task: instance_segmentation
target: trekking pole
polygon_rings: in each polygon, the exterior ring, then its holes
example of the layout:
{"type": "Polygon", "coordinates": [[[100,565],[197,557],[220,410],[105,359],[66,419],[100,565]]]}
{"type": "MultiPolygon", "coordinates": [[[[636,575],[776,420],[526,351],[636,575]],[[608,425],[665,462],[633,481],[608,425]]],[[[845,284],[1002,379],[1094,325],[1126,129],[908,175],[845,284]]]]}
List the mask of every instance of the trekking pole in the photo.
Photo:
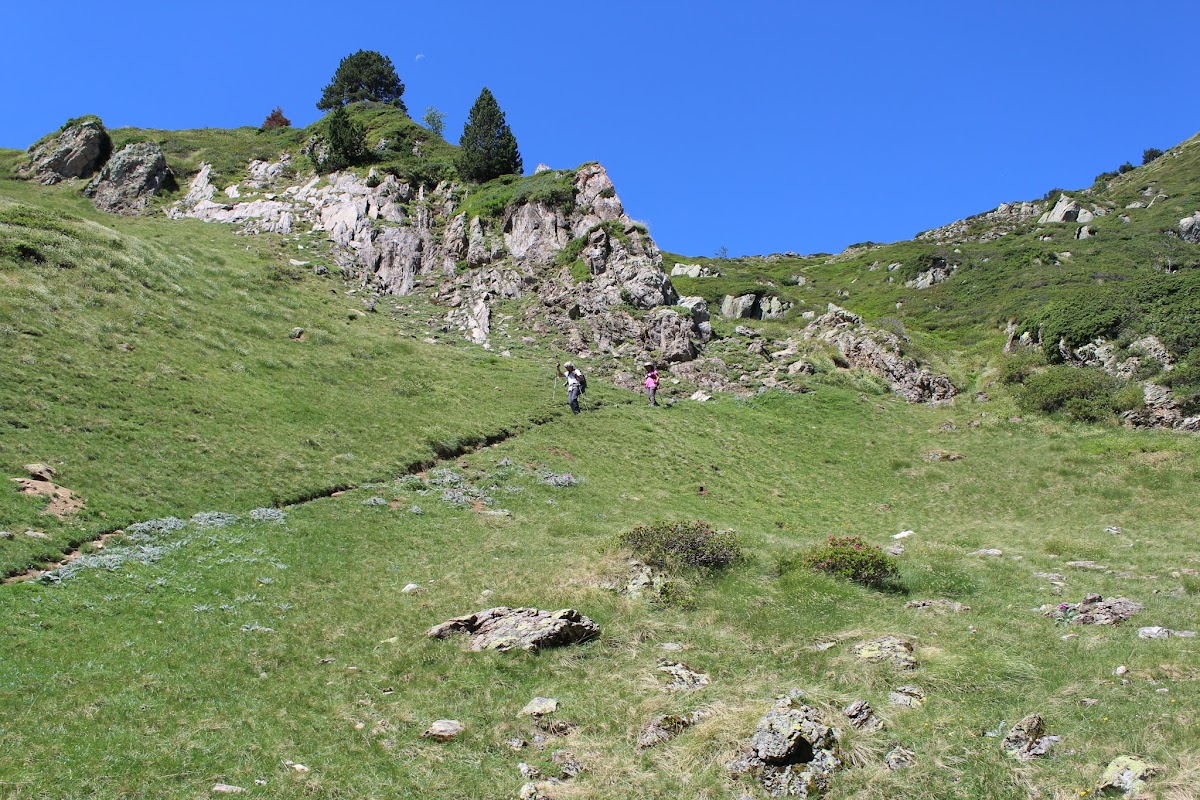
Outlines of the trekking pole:
{"type": "Polygon", "coordinates": [[[552,403],[556,403],[557,383],[557,373],[553,379],[552,398],[552,403]]]}

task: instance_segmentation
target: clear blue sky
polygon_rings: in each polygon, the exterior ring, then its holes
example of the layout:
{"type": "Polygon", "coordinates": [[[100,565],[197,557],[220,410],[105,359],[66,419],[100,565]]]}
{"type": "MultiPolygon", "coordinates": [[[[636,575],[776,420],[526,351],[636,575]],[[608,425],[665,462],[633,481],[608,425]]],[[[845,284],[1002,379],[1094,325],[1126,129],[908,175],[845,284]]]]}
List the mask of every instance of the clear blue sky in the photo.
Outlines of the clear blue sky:
{"type": "Polygon", "coordinates": [[[770,2],[766,0],[578,3],[559,0],[346,3],[312,2],[68,2],[19,4],[5,10],[6,33],[0,53],[0,146],[23,148],[70,117],[95,112],[111,127],[193,128],[257,125],[276,104],[299,126],[319,118],[314,104],[343,56],[362,48],[389,55],[406,86],[405,101],[415,119],[431,104],[446,113],[446,136],[456,142],[469,108],[483,85],[493,90],[516,137],[528,172],[541,162],[563,169],[596,159],[607,167],[631,216],[646,222],[662,248],[690,255],[837,251],[858,240],[893,241],[1011,200],[1038,198],[1052,187],[1079,188],[1127,160],[1139,165],[1145,147],[1169,148],[1200,130],[1200,92],[1194,15],[1178,2],[868,2],[770,2]]]}

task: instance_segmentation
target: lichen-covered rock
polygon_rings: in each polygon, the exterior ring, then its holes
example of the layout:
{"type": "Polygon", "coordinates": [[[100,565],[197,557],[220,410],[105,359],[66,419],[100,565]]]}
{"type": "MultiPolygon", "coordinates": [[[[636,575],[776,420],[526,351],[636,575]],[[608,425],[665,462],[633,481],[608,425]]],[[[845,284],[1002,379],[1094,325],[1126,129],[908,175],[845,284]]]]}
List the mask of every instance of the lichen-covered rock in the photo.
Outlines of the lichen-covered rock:
{"type": "Polygon", "coordinates": [[[843,710],[843,714],[849,719],[852,726],[858,729],[870,732],[883,729],[885,725],[879,718],[875,716],[873,708],[865,700],[857,699],[843,710]]]}
{"type": "Polygon", "coordinates": [[[637,739],[637,748],[642,749],[652,747],[667,741],[693,725],[712,716],[712,711],[701,709],[683,714],[671,714],[658,716],[640,730],[637,739]]]}
{"type": "Polygon", "coordinates": [[[852,651],[858,658],[872,662],[888,662],[901,669],[915,669],[920,665],[913,655],[913,645],[909,642],[896,636],[886,636],[877,639],[861,643],[855,646],[852,651]]]}
{"type": "Polygon", "coordinates": [[[441,719],[433,722],[427,730],[422,735],[423,738],[428,738],[437,742],[448,742],[453,740],[465,730],[465,726],[460,721],[449,719],[441,719]]]}
{"type": "Polygon", "coordinates": [[[909,768],[913,765],[915,753],[911,750],[898,745],[885,755],[884,760],[884,767],[890,771],[894,771],[909,768]]]}
{"type": "Polygon", "coordinates": [[[1005,752],[1020,761],[1029,761],[1038,756],[1045,755],[1053,745],[1060,741],[1061,737],[1046,734],[1043,719],[1039,714],[1034,713],[1027,716],[1011,728],[1002,741],[1002,747],[1005,752]]]}
{"type": "Polygon", "coordinates": [[[750,775],[758,779],[771,797],[816,797],[828,791],[832,774],[843,766],[839,754],[840,732],[821,721],[815,709],[803,703],[801,691],[794,690],[777,700],[773,707],[759,720],[754,733],[737,758],[727,764],[728,771],[736,775],[750,775]]]}
{"type": "Polygon", "coordinates": [[[96,120],[89,120],[65,127],[57,137],[38,146],[31,151],[29,164],[19,169],[19,173],[45,185],[51,185],[67,179],[86,177],[95,172],[109,157],[112,147],[111,139],[101,123],[96,120]]]}
{"type": "Polygon", "coordinates": [[[926,692],[918,687],[905,685],[898,687],[894,690],[890,691],[888,698],[891,705],[907,708],[917,708],[921,706],[926,696],[926,692]]]}
{"type": "Polygon", "coordinates": [[[431,628],[426,635],[436,638],[444,639],[455,634],[467,634],[470,638],[469,649],[475,651],[492,650],[505,651],[515,649],[535,651],[543,648],[581,643],[599,636],[600,628],[594,621],[573,609],[564,609],[552,612],[529,608],[496,607],[453,619],[431,628]]]}
{"type": "Polygon", "coordinates": [[[1101,793],[1114,793],[1118,792],[1138,796],[1146,789],[1145,781],[1151,777],[1157,772],[1156,768],[1145,761],[1129,756],[1119,756],[1108,764],[1096,786],[1096,790],[1101,793]]]}
{"type": "Polygon", "coordinates": [[[97,176],[85,187],[84,194],[92,198],[93,203],[99,210],[125,215],[134,215],[143,212],[151,200],[172,178],[163,152],[157,144],[146,142],[127,145],[111,157],[97,176]]]}
{"type": "Polygon", "coordinates": [[[663,660],[659,662],[658,671],[667,674],[671,679],[662,689],[672,692],[697,690],[711,684],[711,678],[708,674],[692,669],[686,663],[667,660],[663,660]]]}

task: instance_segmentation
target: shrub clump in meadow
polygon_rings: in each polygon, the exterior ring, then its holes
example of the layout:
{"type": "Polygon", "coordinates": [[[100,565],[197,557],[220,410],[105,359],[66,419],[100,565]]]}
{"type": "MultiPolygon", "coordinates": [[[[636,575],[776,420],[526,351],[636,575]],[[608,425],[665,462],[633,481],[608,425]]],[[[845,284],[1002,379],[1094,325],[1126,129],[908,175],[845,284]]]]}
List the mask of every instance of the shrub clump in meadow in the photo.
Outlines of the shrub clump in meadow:
{"type": "Polygon", "coordinates": [[[825,573],[835,577],[850,580],[868,587],[879,588],[896,580],[899,576],[898,561],[876,546],[864,542],[861,537],[853,536],[837,537],[831,535],[825,543],[804,552],[787,566],[794,565],[804,569],[825,573]]]}
{"type": "Polygon", "coordinates": [[[743,559],[743,551],[740,537],[733,531],[713,531],[706,521],[684,521],[636,527],[620,534],[618,543],[631,549],[634,554],[652,566],[664,569],[676,568],[719,569],[727,567],[743,559]]]}

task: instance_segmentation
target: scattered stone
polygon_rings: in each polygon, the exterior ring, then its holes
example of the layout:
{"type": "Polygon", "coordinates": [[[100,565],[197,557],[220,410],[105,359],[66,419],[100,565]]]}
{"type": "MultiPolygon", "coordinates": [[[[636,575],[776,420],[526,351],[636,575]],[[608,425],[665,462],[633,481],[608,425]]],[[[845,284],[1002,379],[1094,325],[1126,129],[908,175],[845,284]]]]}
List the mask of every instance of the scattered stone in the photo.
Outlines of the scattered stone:
{"type": "Polygon", "coordinates": [[[551,753],[551,761],[560,768],[560,773],[559,777],[564,780],[570,779],[576,777],[586,769],[583,766],[570,751],[562,750],[556,750],[551,753]]]}
{"type": "Polygon", "coordinates": [[[1079,560],[1066,562],[1065,566],[1070,567],[1083,569],[1100,570],[1108,569],[1106,566],[1090,560],[1079,560]]]}
{"type": "Polygon", "coordinates": [[[856,656],[867,661],[876,662],[890,661],[893,665],[901,669],[915,669],[920,665],[913,655],[913,645],[909,642],[894,636],[887,636],[861,643],[855,646],[852,651],[856,656]]]}
{"type": "Polygon", "coordinates": [[[49,540],[51,537],[47,534],[43,532],[30,529],[25,531],[25,535],[30,538],[42,540],[49,540]]]}
{"type": "Polygon", "coordinates": [[[886,726],[879,718],[875,716],[873,708],[865,700],[857,699],[843,710],[843,714],[849,719],[853,727],[869,732],[877,731],[882,729],[886,726]]]}
{"type": "Polygon", "coordinates": [[[441,719],[434,721],[426,731],[422,734],[422,738],[428,738],[438,742],[448,742],[453,740],[459,735],[465,731],[465,726],[460,722],[456,720],[441,719]]]}
{"type": "Polygon", "coordinates": [[[906,549],[904,545],[898,542],[888,548],[886,551],[890,556],[899,556],[903,554],[906,549]]]}
{"type": "Polygon", "coordinates": [[[1114,675],[1120,677],[1125,675],[1130,671],[1126,665],[1119,665],[1113,672],[1114,675]]]}
{"type": "Polygon", "coordinates": [[[1145,639],[1166,639],[1171,637],[1192,638],[1196,637],[1196,632],[1187,630],[1174,630],[1158,626],[1151,626],[1138,629],[1138,638],[1145,639]]]}
{"type": "Polygon", "coordinates": [[[1103,793],[1115,790],[1129,795],[1140,796],[1146,788],[1145,781],[1158,772],[1155,767],[1142,760],[1128,756],[1119,756],[1108,764],[1096,786],[1097,793],[1103,793]]]}
{"type": "Polygon", "coordinates": [[[525,739],[518,737],[512,737],[504,740],[504,745],[514,751],[519,751],[527,747],[529,743],[525,739]]]}
{"type": "Polygon", "coordinates": [[[519,715],[537,716],[541,716],[555,713],[558,708],[558,700],[554,698],[535,697],[520,710],[519,715]]]}
{"type": "Polygon", "coordinates": [[[711,711],[702,709],[682,714],[674,714],[657,716],[638,733],[637,746],[640,750],[652,747],[667,741],[676,736],[687,728],[713,715],[711,711]]]}
{"type": "MultiPolygon", "coordinates": [[[[578,727],[576,723],[566,721],[552,718],[545,716],[533,716],[532,719],[536,727],[545,732],[558,736],[568,736],[578,727]]],[[[535,744],[539,744],[539,749],[544,749],[544,736],[539,742],[539,738],[536,734],[534,738],[535,744]]]]}
{"type": "Polygon", "coordinates": [[[1041,578],[1049,581],[1052,583],[1060,584],[1066,581],[1066,576],[1057,573],[1039,572],[1033,573],[1034,577],[1041,578]]]}
{"type": "Polygon", "coordinates": [[[909,768],[913,765],[915,754],[913,751],[898,745],[886,754],[884,758],[884,767],[890,771],[894,771],[909,768]]]}
{"type": "Polygon", "coordinates": [[[945,461],[958,461],[964,458],[963,454],[947,450],[935,449],[926,452],[923,456],[923,460],[930,463],[935,463],[945,461]]]}
{"type": "Polygon", "coordinates": [[[408,583],[402,588],[401,593],[404,594],[414,594],[424,592],[420,585],[413,583],[408,583]]]}
{"type": "Polygon", "coordinates": [[[244,787],[222,783],[217,783],[212,788],[212,793],[223,794],[236,794],[243,793],[247,791],[244,787]]]}
{"type": "Polygon", "coordinates": [[[897,540],[905,538],[914,535],[915,531],[911,530],[906,530],[898,533],[892,536],[892,538],[897,540]]]}
{"type": "Polygon", "coordinates": [[[995,557],[1002,557],[1004,553],[1000,550],[995,548],[987,548],[974,551],[967,554],[970,556],[995,557]]]}
{"type": "Polygon", "coordinates": [[[524,779],[535,781],[546,777],[542,771],[538,768],[525,762],[518,762],[518,769],[524,779]]]}
{"type": "Polygon", "coordinates": [[[548,778],[548,779],[527,783],[522,786],[519,792],[519,800],[553,800],[553,787],[561,786],[562,782],[556,779],[548,778]]]}
{"type": "Polygon", "coordinates": [[[903,607],[906,609],[925,610],[930,610],[938,612],[960,613],[971,610],[970,607],[959,602],[946,599],[927,599],[925,600],[917,600],[906,602],[903,607]]]}
{"type": "Polygon", "coordinates": [[[9,531],[0,531],[0,540],[14,540],[14,534],[9,531]]]}
{"type": "Polygon", "coordinates": [[[629,559],[628,564],[629,574],[626,580],[612,580],[603,584],[604,587],[635,599],[659,597],[663,588],[670,580],[666,574],[636,559],[629,559]]]}
{"type": "Polygon", "coordinates": [[[662,660],[657,668],[661,672],[665,673],[671,677],[671,681],[662,687],[667,692],[696,690],[711,684],[711,677],[707,674],[692,669],[684,663],[666,660],[662,660]]]}
{"type": "Polygon", "coordinates": [[[921,706],[926,696],[924,690],[914,686],[901,686],[889,692],[888,698],[890,704],[906,708],[917,708],[921,706]]]}
{"type": "Polygon", "coordinates": [[[294,327],[289,334],[289,338],[295,340],[299,340],[303,338],[305,331],[304,327],[294,327]]]}
{"type": "Polygon", "coordinates": [[[431,628],[426,635],[443,640],[452,635],[462,633],[470,636],[469,649],[473,651],[493,650],[504,651],[519,649],[532,652],[542,648],[583,643],[600,635],[600,627],[592,620],[573,609],[564,609],[552,612],[529,608],[496,607],[453,619],[431,628]]]}
{"type": "Polygon", "coordinates": [[[690,396],[691,400],[702,403],[710,401],[712,397],[701,390],[698,390],[690,396]]]}
{"type": "Polygon", "coordinates": [[[1080,702],[1082,706],[1088,707],[1092,707],[1099,704],[1099,699],[1093,698],[1082,698],[1080,702]]]}
{"type": "Polygon", "coordinates": [[[674,642],[663,642],[658,645],[659,648],[665,651],[672,652],[680,652],[685,649],[682,644],[674,642]]]}
{"type": "Polygon", "coordinates": [[[1061,740],[1060,736],[1046,735],[1042,717],[1035,713],[1029,715],[1013,726],[1002,741],[1002,747],[1010,755],[1020,761],[1025,762],[1047,753],[1052,746],[1061,740]]]}
{"type": "Polygon", "coordinates": [[[817,711],[802,702],[802,692],[794,690],[777,700],[773,707],[759,720],[754,733],[737,757],[726,765],[733,775],[750,775],[756,777],[771,797],[816,797],[828,791],[832,774],[843,766],[839,754],[840,733],[835,729],[821,722],[817,711]]]}
{"type": "Polygon", "coordinates": [[[1142,610],[1143,606],[1123,597],[1104,600],[1099,594],[1087,594],[1079,604],[1071,604],[1045,605],[1041,607],[1043,614],[1069,624],[1087,625],[1091,624],[1106,625],[1118,625],[1142,610]]]}
{"type": "Polygon", "coordinates": [[[1103,530],[1107,533],[1116,534],[1120,534],[1123,530],[1117,526],[1108,526],[1103,530]]]}

